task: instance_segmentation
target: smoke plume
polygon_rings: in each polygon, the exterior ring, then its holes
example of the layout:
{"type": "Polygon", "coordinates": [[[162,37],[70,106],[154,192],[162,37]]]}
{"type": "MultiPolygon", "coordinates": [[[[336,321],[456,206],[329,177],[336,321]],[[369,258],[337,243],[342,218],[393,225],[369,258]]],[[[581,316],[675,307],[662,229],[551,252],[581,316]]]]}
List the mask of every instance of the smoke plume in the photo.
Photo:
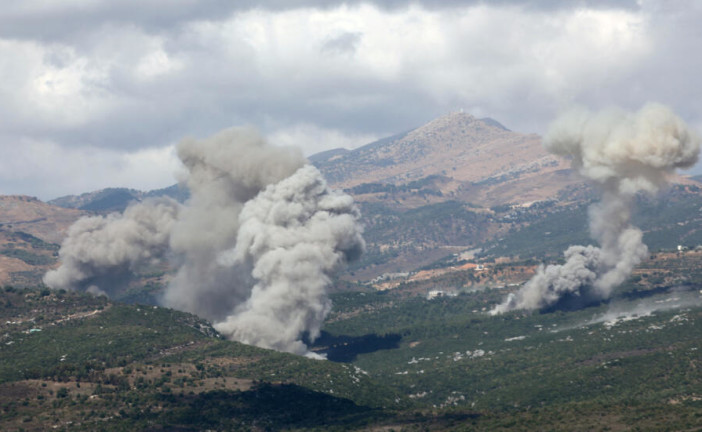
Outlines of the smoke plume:
{"type": "Polygon", "coordinates": [[[626,280],[635,266],[647,255],[647,247],[642,241],[642,232],[631,224],[631,209],[636,194],[640,192],[655,194],[666,182],[666,176],[678,168],[691,167],[697,160],[700,147],[700,138],[668,108],[659,104],[648,104],[634,114],[615,109],[594,113],[583,110],[572,111],[555,120],[544,140],[545,147],[552,153],[572,158],[572,166],[584,177],[598,186],[602,193],[602,200],[589,208],[590,233],[600,246],[570,246],[565,253],[565,264],[539,267],[535,276],[515,294],[510,294],[504,302],[491,311],[493,315],[517,309],[543,309],[565,301],[584,303],[608,298],[614,288],[626,280]]]}
{"type": "Polygon", "coordinates": [[[298,170],[294,175],[268,188],[246,204],[239,217],[240,225],[236,246],[220,256],[218,262],[225,267],[241,264],[253,267],[252,275],[256,280],[249,299],[238,307],[226,320],[215,326],[217,330],[243,342],[296,353],[304,353],[307,349],[296,337],[306,330],[312,339],[318,337],[320,326],[332,306],[326,295],[326,288],[330,282],[328,276],[340,263],[358,258],[364,245],[357,222],[360,215],[349,195],[331,192],[317,169],[309,165],[298,170]]]}
{"type": "Polygon", "coordinates": [[[247,201],[252,199],[267,186],[287,178],[305,164],[305,159],[298,149],[274,147],[267,144],[256,131],[248,128],[233,128],[221,132],[207,139],[186,139],[178,144],[178,155],[187,170],[180,179],[190,190],[190,198],[181,212],[170,239],[171,248],[179,260],[177,274],[165,292],[164,304],[173,308],[190,312],[214,322],[222,321],[240,304],[248,299],[254,282],[249,268],[240,265],[222,266],[217,263],[218,256],[235,246],[239,229],[239,214],[247,201]]]}
{"type": "Polygon", "coordinates": [[[175,223],[180,205],[172,199],[163,198],[149,200],[131,205],[121,214],[111,214],[105,217],[101,216],[83,217],[72,225],[59,251],[59,258],[61,265],[58,269],[49,271],[44,277],[44,284],[55,289],[80,290],[93,293],[110,295],[115,289],[129,282],[131,275],[145,265],[154,264],[161,260],[168,249],[170,232],[175,223]]]}
{"type": "Polygon", "coordinates": [[[357,258],[364,249],[359,212],[350,196],[330,190],[318,170],[308,164],[297,149],[269,146],[253,129],[233,127],[204,140],[185,139],[178,146],[178,154],[185,168],[181,180],[190,190],[189,200],[160,225],[158,240],[151,243],[127,229],[118,227],[134,210],[149,214],[157,208],[147,203],[131,206],[124,215],[81,219],[72,227],[60,253],[62,266],[46,275],[45,283],[53,288],[104,290],[102,286],[93,284],[94,279],[107,276],[119,282],[146,258],[169,256],[178,270],[161,299],[164,305],[193,313],[212,321],[217,329],[231,339],[264,347],[307,355],[307,348],[300,340],[304,332],[314,339],[331,306],[326,293],[332,273],[343,263],[357,258]],[[104,240],[104,248],[116,241],[130,251],[129,258],[112,259],[107,266],[94,246],[102,244],[86,233],[104,240]]]}

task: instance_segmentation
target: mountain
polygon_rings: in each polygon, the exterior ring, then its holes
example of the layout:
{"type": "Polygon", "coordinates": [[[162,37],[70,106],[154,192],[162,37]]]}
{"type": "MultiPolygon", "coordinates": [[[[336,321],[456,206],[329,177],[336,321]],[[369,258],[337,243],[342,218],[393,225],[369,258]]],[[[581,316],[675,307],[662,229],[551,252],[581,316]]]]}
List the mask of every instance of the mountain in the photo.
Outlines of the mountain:
{"type": "Polygon", "coordinates": [[[360,261],[351,267],[349,279],[371,280],[384,274],[411,271],[457,253],[474,248],[521,226],[538,213],[548,213],[588,198],[582,181],[570,170],[568,162],[544,151],[539,135],[513,132],[492,118],[479,119],[463,112],[454,112],[431,121],[415,129],[390,136],[351,151],[333,150],[309,157],[333,187],[340,188],[351,194],[360,205],[366,230],[367,252],[360,261]],[[513,206],[521,207],[521,217],[511,219],[506,216],[513,206]]]}
{"type": "Polygon", "coordinates": [[[189,195],[187,190],[176,184],[166,188],[154,190],[146,192],[133,189],[121,188],[108,188],[86,193],[79,195],[70,195],[61,197],[48,201],[48,203],[60,207],[84,210],[100,213],[122,212],[131,202],[137,201],[141,201],[147,198],[160,197],[169,197],[181,202],[185,201],[189,195]]]}
{"type": "MultiPolygon", "coordinates": [[[[110,188],[74,196],[61,197],[46,203],[30,196],[0,196],[0,285],[10,285],[19,287],[36,286],[42,283],[42,278],[47,271],[57,265],[59,246],[66,235],[69,227],[80,217],[96,213],[122,212],[130,202],[143,200],[150,197],[169,196],[182,201],[187,198],[187,192],[175,185],[168,188],[146,192],[122,188],[110,188]]],[[[144,298],[142,292],[136,298],[144,298]]]]}
{"type": "Polygon", "coordinates": [[[335,151],[315,155],[310,158],[334,187],[349,189],[365,184],[404,185],[434,176],[443,179],[438,189],[443,195],[488,206],[507,202],[523,203],[551,198],[557,191],[580,180],[570,175],[567,161],[547,153],[541,146],[541,136],[512,132],[493,119],[478,119],[468,114],[457,112],[443,116],[413,130],[377,141],[351,151],[335,151]]]}
{"type": "Polygon", "coordinates": [[[26,232],[44,241],[51,243],[60,243],[66,233],[69,226],[85,213],[76,209],[67,209],[45,203],[33,197],[23,196],[0,196],[0,229],[26,232]]]}
{"type": "MultiPolygon", "coordinates": [[[[539,136],[511,131],[494,119],[478,119],[468,114],[456,112],[433,120],[412,130],[393,135],[353,150],[335,149],[313,155],[309,158],[323,173],[333,188],[342,188],[353,196],[361,208],[367,246],[366,254],[343,277],[349,281],[368,281],[387,273],[414,271],[472,249],[482,249],[484,254],[545,257],[550,253],[542,245],[549,244],[556,255],[573,240],[588,241],[587,225],[583,220],[585,208],[597,195],[568,168],[568,162],[545,152],[539,136]],[[543,241],[544,232],[548,232],[548,242],[543,241]]],[[[23,223],[14,228],[50,243],[59,244],[68,225],[85,212],[104,214],[124,210],[129,203],[152,197],[169,196],[183,202],[188,196],[187,190],[175,185],[168,188],[147,192],[123,188],[112,188],[51,200],[47,205],[38,201],[23,201],[29,216],[11,219],[23,223]],[[42,219],[38,211],[29,208],[40,206],[70,216],[61,227],[49,224],[54,218],[42,219]],[[71,209],[67,213],[55,206],[71,209]]],[[[675,178],[675,182],[687,184],[689,194],[671,201],[671,209],[677,209],[684,219],[676,218],[670,229],[660,230],[660,221],[649,224],[651,233],[646,235],[660,248],[697,242],[697,235],[682,229],[695,224],[696,213],[684,206],[683,202],[698,203],[694,179],[675,178]]],[[[17,261],[17,252],[11,252],[12,265],[5,265],[7,275],[15,275],[1,280],[24,284],[39,280],[27,261],[17,261]]],[[[47,254],[48,249],[34,249],[28,242],[26,251],[36,257],[47,254]]],[[[45,259],[28,258],[33,264],[45,259]]]]}
{"type": "Polygon", "coordinates": [[[332,149],[315,154],[308,157],[309,161],[315,164],[328,162],[337,158],[341,157],[345,154],[351,152],[347,149],[341,148],[335,148],[337,149],[332,149]]]}
{"type": "Polygon", "coordinates": [[[132,201],[136,201],[140,200],[141,192],[136,190],[124,188],[108,188],[100,190],[81,194],[82,195],[70,195],[61,197],[48,201],[49,204],[55,205],[61,207],[78,209],[92,211],[122,211],[132,201]]]}
{"type": "Polygon", "coordinates": [[[69,227],[86,212],[78,210],[62,208],[45,203],[33,197],[25,196],[0,196],[0,285],[35,286],[40,283],[45,272],[57,262],[58,243],[62,241],[69,227]]]}

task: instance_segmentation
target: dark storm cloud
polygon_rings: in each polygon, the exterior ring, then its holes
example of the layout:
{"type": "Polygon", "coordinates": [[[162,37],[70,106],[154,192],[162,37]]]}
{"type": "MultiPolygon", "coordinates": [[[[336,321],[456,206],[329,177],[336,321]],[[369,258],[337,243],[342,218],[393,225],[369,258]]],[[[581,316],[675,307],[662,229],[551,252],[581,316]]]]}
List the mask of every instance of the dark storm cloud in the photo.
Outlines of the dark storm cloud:
{"type": "MultiPolygon", "coordinates": [[[[322,9],[354,4],[339,0],[275,0],[269,1],[187,0],[176,2],[165,0],[142,1],[138,0],[82,2],[72,1],[50,7],[35,1],[12,1],[0,10],[0,37],[44,40],[49,42],[83,34],[92,28],[109,23],[117,25],[133,25],[151,32],[169,31],[172,27],[193,21],[204,20],[218,21],[226,18],[235,12],[256,9],[275,11],[309,8],[322,9]]],[[[415,5],[431,10],[482,5],[494,7],[501,6],[518,6],[528,10],[548,10],[569,9],[578,7],[635,9],[639,7],[636,0],[596,0],[567,2],[555,0],[533,0],[529,1],[507,0],[486,1],[482,0],[404,1],[398,0],[365,2],[386,10],[396,10],[415,5]]]]}
{"type": "Polygon", "coordinates": [[[0,37],[32,39],[51,41],[62,40],[68,37],[83,34],[107,23],[137,26],[152,31],[161,31],[183,23],[198,20],[224,19],[233,11],[232,2],[224,0],[188,0],[176,2],[165,0],[142,1],[136,0],[81,2],[77,1],[59,2],[52,7],[36,1],[11,1],[9,5],[4,5],[0,14],[0,37]]]}

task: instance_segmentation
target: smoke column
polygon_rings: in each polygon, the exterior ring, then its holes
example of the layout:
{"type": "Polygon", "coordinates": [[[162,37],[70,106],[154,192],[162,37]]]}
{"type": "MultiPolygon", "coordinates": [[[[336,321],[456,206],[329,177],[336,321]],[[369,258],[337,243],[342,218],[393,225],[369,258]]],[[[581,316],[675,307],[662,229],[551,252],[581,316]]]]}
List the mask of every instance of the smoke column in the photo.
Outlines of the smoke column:
{"type": "Polygon", "coordinates": [[[245,203],[253,198],[267,186],[287,178],[306,163],[300,151],[296,149],[269,146],[255,130],[247,128],[232,128],[202,140],[186,139],[179,143],[177,152],[187,171],[180,180],[188,187],[191,195],[175,225],[171,237],[171,249],[179,258],[177,274],[165,292],[164,304],[173,308],[190,312],[214,322],[222,320],[250,296],[253,283],[250,269],[240,265],[222,266],[217,263],[217,258],[221,253],[234,247],[239,229],[239,215],[245,203]]]}
{"type": "Polygon", "coordinates": [[[700,138],[666,106],[650,103],[634,114],[615,109],[594,113],[583,110],[569,112],[556,120],[544,140],[545,149],[555,154],[572,158],[572,165],[582,176],[596,184],[602,191],[602,200],[589,208],[590,233],[601,246],[571,246],[565,252],[565,265],[540,266],[535,276],[515,294],[510,294],[504,302],[491,311],[493,315],[517,309],[543,309],[566,299],[586,302],[608,298],[614,288],[626,280],[635,266],[647,255],[647,247],[642,241],[642,232],[631,224],[631,207],[636,194],[640,192],[655,194],[666,182],[666,176],[678,168],[690,167],[696,163],[700,147],[700,138]]]}
{"type": "Polygon", "coordinates": [[[244,206],[239,218],[241,223],[235,248],[221,255],[218,262],[225,266],[243,264],[253,266],[252,275],[256,280],[250,298],[242,304],[224,321],[215,326],[217,330],[237,340],[260,346],[302,354],[308,350],[297,338],[305,330],[313,340],[319,335],[319,329],[331,306],[326,294],[326,288],[330,283],[328,275],[343,262],[355,259],[362,253],[364,244],[357,222],[360,215],[349,195],[331,192],[317,169],[309,165],[300,169],[292,176],[267,188],[244,206]]]}
{"type": "Polygon", "coordinates": [[[149,258],[169,255],[178,270],[161,299],[164,305],[193,313],[212,321],[219,331],[231,339],[264,347],[308,355],[307,347],[299,340],[306,331],[313,340],[319,333],[319,329],[330,308],[327,291],[332,273],[343,263],[358,258],[365,246],[359,221],[360,215],[350,196],[330,190],[318,170],[307,164],[299,150],[269,146],[254,130],[247,128],[231,128],[204,140],[185,139],[178,146],[178,154],[185,168],[180,179],[190,189],[190,199],[182,206],[171,204],[174,211],[158,225],[158,236],[136,235],[139,231],[121,227],[132,222],[135,211],[156,218],[158,206],[141,204],[128,208],[124,215],[80,219],[70,230],[60,252],[62,266],[45,276],[45,283],[52,288],[86,289],[94,278],[107,278],[121,284],[138,264],[149,258]],[[129,251],[113,259],[107,259],[114,241],[129,251]]]}
{"type": "Polygon", "coordinates": [[[105,217],[101,216],[85,217],[74,223],[69,229],[68,234],[59,251],[61,265],[58,269],[47,272],[43,280],[46,285],[55,289],[82,290],[97,294],[111,294],[114,288],[127,283],[131,275],[144,265],[153,264],[161,260],[168,249],[169,237],[180,207],[174,200],[164,198],[148,200],[131,205],[121,214],[111,214],[105,217]]]}

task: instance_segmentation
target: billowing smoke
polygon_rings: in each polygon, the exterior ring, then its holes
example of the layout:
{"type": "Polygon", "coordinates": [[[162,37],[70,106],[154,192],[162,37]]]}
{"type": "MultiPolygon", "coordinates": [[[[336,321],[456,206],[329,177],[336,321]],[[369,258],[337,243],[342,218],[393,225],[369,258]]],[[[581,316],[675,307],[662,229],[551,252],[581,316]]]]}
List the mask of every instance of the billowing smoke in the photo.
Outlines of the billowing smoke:
{"type": "Polygon", "coordinates": [[[321,323],[332,306],[326,295],[326,288],[330,282],[328,275],[343,262],[355,259],[361,254],[364,244],[357,222],[360,215],[350,196],[342,193],[331,193],[317,169],[309,165],[300,169],[290,177],[269,187],[245,205],[239,217],[241,223],[235,248],[220,255],[218,262],[223,266],[242,265],[253,267],[252,274],[256,281],[248,300],[237,307],[233,314],[215,326],[217,330],[243,342],[301,354],[307,350],[304,344],[295,338],[306,330],[312,339],[318,336],[321,323]]]}
{"type": "Polygon", "coordinates": [[[240,304],[249,298],[254,281],[250,269],[240,265],[224,266],[218,264],[217,259],[219,255],[235,246],[239,229],[239,215],[245,203],[253,198],[267,186],[278,182],[290,176],[305,164],[305,160],[298,149],[269,146],[256,131],[246,128],[233,128],[221,132],[205,140],[185,139],[178,146],[178,155],[187,170],[180,181],[186,184],[190,192],[190,198],[181,212],[171,237],[171,247],[180,259],[177,274],[165,293],[164,302],[169,307],[194,313],[214,322],[222,321],[240,304]]]}
{"type": "Polygon", "coordinates": [[[579,110],[568,113],[556,120],[544,140],[545,147],[552,153],[572,158],[572,166],[583,176],[598,186],[602,192],[602,200],[589,208],[590,232],[601,246],[572,246],[565,251],[565,264],[541,266],[534,277],[515,294],[511,294],[504,302],[492,310],[492,315],[518,309],[544,309],[562,302],[574,301],[581,304],[608,298],[614,288],[626,280],[635,266],[647,255],[647,247],[642,241],[642,232],[631,224],[631,208],[636,194],[640,192],[655,193],[666,183],[666,176],[678,168],[691,167],[697,160],[700,147],[700,138],[666,107],[659,104],[648,104],[634,114],[615,109],[595,113],[579,110]]]}
{"type": "Polygon", "coordinates": [[[122,224],[133,211],[148,213],[158,208],[145,202],[131,207],[123,215],[81,219],[71,230],[61,249],[61,268],[46,274],[45,283],[51,287],[111,292],[93,281],[106,276],[120,282],[146,258],[169,256],[178,268],[176,274],[164,293],[163,303],[167,306],[191,312],[213,321],[218,330],[232,339],[268,348],[304,354],[308,351],[300,339],[305,332],[314,340],[330,308],[327,291],[332,273],[343,263],[357,258],[365,247],[359,222],[360,215],[350,196],[330,190],[318,170],[307,164],[299,150],[269,146],[253,129],[233,128],[204,140],[186,139],[178,145],[178,154],[186,169],[181,180],[190,189],[190,199],[181,207],[173,205],[172,217],[160,226],[162,234],[156,247],[126,228],[119,230],[112,225],[122,224]],[[112,241],[120,241],[134,258],[105,261],[93,246],[104,239],[107,246],[112,241]],[[80,226],[94,224],[94,228],[80,226]]]}
{"type": "Polygon", "coordinates": [[[151,199],[130,206],[121,214],[112,214],[105,217],[101,216],[83,217],[71,226],[59,252],[61,265],[58,269],[49,271],[44,277],[44,284],[55,289],[82,290],[97,294],[110,295],[116,289],[129,282],[132,275],[144,266],[155,264],[163,258],[168,248],[170,234],[176,220],[180,205],[172,199],[151,199]]]}

